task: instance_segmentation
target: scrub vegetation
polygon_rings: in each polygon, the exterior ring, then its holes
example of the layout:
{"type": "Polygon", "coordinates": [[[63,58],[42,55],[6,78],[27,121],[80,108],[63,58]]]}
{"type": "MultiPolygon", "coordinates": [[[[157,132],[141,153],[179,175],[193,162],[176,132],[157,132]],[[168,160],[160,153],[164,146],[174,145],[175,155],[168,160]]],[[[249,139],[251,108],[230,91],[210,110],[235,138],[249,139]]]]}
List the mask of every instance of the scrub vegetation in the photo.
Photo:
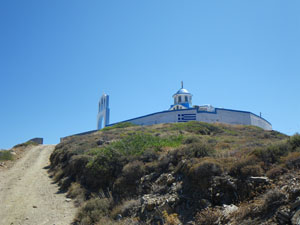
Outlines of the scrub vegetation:
{"type": "Polygon", "coordinates": [[[300,168],[300,135],[295,135],[290,137],[275,131],[265,131],[258,127],[220,124],[211,124],[199,122],[189,122],[187,123],[163,124],[148,126],[138,126],[127,123],[114,125],[88,135],[69,137],[57,146],[50,158],[51,162],[51,170],[56,180],[60,184],[63,191],[68,191],[68,195],[76,200],[79,210],[74,224],[177,224],[191,222],[198,224],[226,224],[230,221],[234,224],[240,224],[246,221],[261,223],[271,220],[276,220],[273,202],[279,203],[278,207],[285,204],[285,193],[277,187],[279,181],[288,174],[300,168]],[[236,204],[238,210],[230,216],[224,216],[225,205],[236,204]],[[247,209],[257,207],[255,212],[247,209]]]}
{"type": "Polygon", "coordinates": [[[13,160],[13,156],[11,152],[7,150],[0,150],[0,161],[2,161],[13,160]]]}

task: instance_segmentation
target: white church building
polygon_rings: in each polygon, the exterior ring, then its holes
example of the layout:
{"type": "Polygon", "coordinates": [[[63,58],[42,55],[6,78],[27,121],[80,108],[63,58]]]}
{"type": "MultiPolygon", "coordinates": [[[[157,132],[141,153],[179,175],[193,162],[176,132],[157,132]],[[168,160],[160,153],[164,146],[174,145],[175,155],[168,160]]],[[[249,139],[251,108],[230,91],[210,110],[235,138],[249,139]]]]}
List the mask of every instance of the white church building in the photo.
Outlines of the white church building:
{"type": "MultiPolygon", "coordinates": [[[[183,87],[183,83],[181,83],[181,87],[173,96],[174,102],[168,110],[154,113],[127,120],[121,122],[130,122],[134,124],[141,125],[150,125],[164,123],[178,123],[190,121],[199,121],[211,123],[220,123],[246,125],[253,125],[262,128],[266,130],[272,130],[272,125],[265,119],[253,113],[247,111],[233,110],[232,109],[216,108],[210,105],[192,105],[192,94],[188,90],[183,87]]],[[[104,127],[113,125],[115,124],[109,124],[109,97],[107,94],[103,94],[99,102],[99,107],[97,119],[97,130],[101,129],[104,127]]]]}

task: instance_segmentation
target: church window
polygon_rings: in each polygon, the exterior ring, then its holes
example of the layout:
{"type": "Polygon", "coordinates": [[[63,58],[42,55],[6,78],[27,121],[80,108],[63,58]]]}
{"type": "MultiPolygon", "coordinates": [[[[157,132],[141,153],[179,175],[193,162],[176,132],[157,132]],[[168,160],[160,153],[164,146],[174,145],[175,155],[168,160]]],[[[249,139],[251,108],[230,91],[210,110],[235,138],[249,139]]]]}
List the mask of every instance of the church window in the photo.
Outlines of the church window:
{"type": "Polygon", "coordinates": [[[178,97],[178,102],[181,103],[181,96],[178,97]]]}
{"type": "Polygon", "coordinates": [[[188,96],[185,96],[185,102],[188,102],[188,96]]]}

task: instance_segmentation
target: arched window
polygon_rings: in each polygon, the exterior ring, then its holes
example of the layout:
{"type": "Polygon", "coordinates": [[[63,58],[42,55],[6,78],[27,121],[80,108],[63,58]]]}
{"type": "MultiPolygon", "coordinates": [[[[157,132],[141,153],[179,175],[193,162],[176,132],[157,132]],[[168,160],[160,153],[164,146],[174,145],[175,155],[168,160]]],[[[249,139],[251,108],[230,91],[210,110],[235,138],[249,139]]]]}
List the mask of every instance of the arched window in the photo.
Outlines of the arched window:
{"type": "Polygon", "coordinates": [[[181,96],[179,96],[178,99],[178,103],[181,103],[181,96]]]}
{"type": "Polygon", "coordinates": [[[185,102],[188,102],[188,96],[185,96],[185,102]]]}

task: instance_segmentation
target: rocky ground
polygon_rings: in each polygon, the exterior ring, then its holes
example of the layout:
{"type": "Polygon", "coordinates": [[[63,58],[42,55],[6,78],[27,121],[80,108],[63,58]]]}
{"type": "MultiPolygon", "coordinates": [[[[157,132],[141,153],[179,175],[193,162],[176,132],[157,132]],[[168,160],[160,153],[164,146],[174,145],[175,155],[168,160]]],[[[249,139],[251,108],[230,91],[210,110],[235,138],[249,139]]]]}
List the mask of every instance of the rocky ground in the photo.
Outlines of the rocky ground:
{"type": "Polygon", "coordinates": [[[8,162],[2,163],[0,174],[0,224],[7,225],[54,225],[66,225],[71,223],[75,214],[75,208],[71,200],[67,199],[65,195],[60,193],[58,187],[49,176],[48,172],[49,162],[49,157],[55,147],[54,145],[40,145],[38,146],[27,146],[26,148],[14,149],[17,160],[13,162],[8,162]]]}

